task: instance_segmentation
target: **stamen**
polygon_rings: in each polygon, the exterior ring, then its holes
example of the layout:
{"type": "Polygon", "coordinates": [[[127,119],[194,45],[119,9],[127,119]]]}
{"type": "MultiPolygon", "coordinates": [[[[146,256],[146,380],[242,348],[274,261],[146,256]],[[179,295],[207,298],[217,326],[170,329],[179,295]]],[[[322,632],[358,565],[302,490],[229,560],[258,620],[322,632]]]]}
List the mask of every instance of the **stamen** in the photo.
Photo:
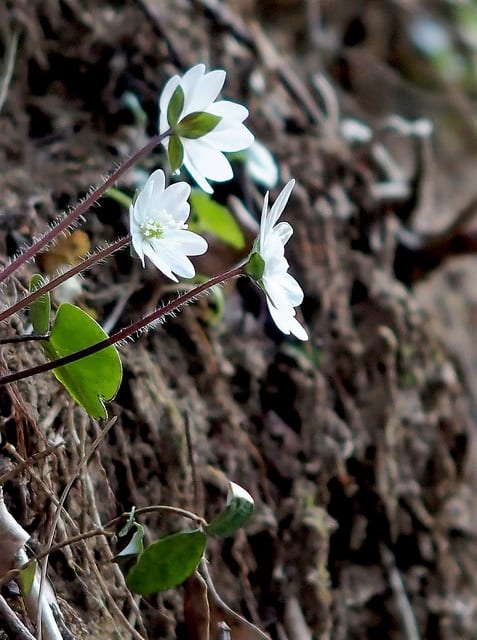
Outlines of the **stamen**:
{"type": "Polygon", "coordinates": [[[170,214],[165,209],[156,214],[153,215],[140,225],[142,235],[145,240],[156,239],[162,238],[167,230],[178,229],[187,229],[188,224],[178,224],[170,214]]]}
{"type": "Polygon", "coordinates": [[[144,239],[151,239],[153,238],[160,239],[164,234],[163,226],[157,221],[150,219],[141,224],[141,229],[142,235],[144,239]]]}

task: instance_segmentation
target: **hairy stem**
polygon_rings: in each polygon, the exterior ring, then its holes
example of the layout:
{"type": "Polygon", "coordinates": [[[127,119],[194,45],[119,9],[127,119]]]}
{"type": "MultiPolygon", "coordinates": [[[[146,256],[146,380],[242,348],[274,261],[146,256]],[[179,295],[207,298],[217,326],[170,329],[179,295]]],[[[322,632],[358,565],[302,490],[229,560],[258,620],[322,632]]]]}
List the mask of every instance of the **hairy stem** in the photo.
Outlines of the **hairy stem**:
{"type": "Polygon", "coordinates": [[[0,377],[0,385],[4,385],[61,367],[98,352],[107,347],[113,345],[134,335],[151,324],[156,322],[170,313],[178,309],[212,287],[233,278],[244,274],[244,265],[242,264],[237,267],[218,275],[188,291],[174,300],[117,332],[111,336],[88,347],[47,363],[0,377]]]}
{"type": "Polygon", "coordinates": [[[156,135],[143,147],[136,152],[128,159],[116,169],[112,173],[101,185],[94,190],[68,214],[63,217],[57,224],[29,247],[9,264],[3,270],[0,274],[0,284],[8,278],[20,267],[32,258],[63,231],[67,229],[70,225],[88,210],[121,176],[138,162],[143,157],[153,149],[163,140],[170,135],[170,129],[164,133],[156,135]]]}
{"type": "Polygon", "coordinates": [[[24,308],[36,299],[58,286],[75,275],[88,269],[92,266],[128,244],[131,238],[130,236],[126,236],[105,247],[66,271],[60,274],[56,277],[40,287],[39,287],[4,311],[0,313],[0,322],[6,319],[18,311],[24,308]]]}

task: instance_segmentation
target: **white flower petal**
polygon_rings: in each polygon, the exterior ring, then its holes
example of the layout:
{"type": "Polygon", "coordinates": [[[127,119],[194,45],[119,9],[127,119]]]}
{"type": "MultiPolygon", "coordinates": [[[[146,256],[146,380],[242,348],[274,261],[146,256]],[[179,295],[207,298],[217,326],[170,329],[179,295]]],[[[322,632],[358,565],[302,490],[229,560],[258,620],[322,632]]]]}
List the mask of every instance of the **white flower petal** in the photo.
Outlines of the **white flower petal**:
{"type": "Polygon", "coordinates": [[[195,269],[192,263],[186,255],[180,256],[175,256],[175,261],[172,266],[172,269],[178,276],[189,279],[194,277],[195,273],[195,269]]]}
{"type": "MultiPolygon", "coordinates": [[[[221,152],[231,152],[245,149],[253,143],[254,137],[242,123],[248,115],[248,111],[244,106],[225,100],[214,102],[225,83],[226,72],[220,69],[205,73],[205,65],[198,64],[186,72],[182,78],[175,76],[167,83],[160,98],[160,110],[159,125],[160,133],[164,133],[168,128],[167,117],[168,106],[175,90],[179,84],[184,92],[184,103],[179,122],[186,116],[197,111],[219,116],[222,120],[210,131],[196,140],[179,136],[184,151],[183,164],[193,178],[203,190],[209,193],[213,191],[207,179],[221,182],[233,178],[233,172],[229,162],[221,152]]],[[[168,149],[167,138],[162,144],[168,149]]]]}
{"type": "Polygon", "coordinates": [[[151,261],[156,267],[160,271],[165,275],[177,283],[178,280],[173,274],[169,264],[164,258],[152,245],[148,243],[143,244],[144,253],[151,261]]]}
{"type": "Polygon", "coordinates": [[[233,176],[233,172],[230,164],[226,157],[218,150],[210,147],[200,140],[188,140],[184,141],[184,166],[197,181],[196,175],[200,173],[205,178],[220,182],[230,180],[233,176]]]}
{"type": "Polygon", "coordinates": [[[145,255],[165,275],[177,282],[176,274],[189,278],[195,274],[194,268],[187,255],[199,255],[207,251],[207,241],[200,236],[183,228],[191,208],[188,202],[191,187],[185,183],[177,183],[165,188],[165,177],[163,171],[157,170],[149,177],[134,203],[130,207],[130,230],[132,247],[144,265],[145,255]]]}
{"type": "Polygon", "coordinates": [[[186,202],[173,208],[168,204],[163,203],[165,215],[163,221],[167,224],[165,225],[170,227],[171,221],[179,228],[187,227],[186,222],[190,214],[190,206],[188,202],[186,202]]]}
{"type": "Polygon", "coordinates": [[[194,100],[194,95],[198,88],[205,73],[205,64],[197,64],[186,72],[180,80],[180,84],[184,92],[184,104],[183,115],[191,112],[186,109],[186,104],[187,104],[194,100]]]}
{"type": "Polygon", "coordinates": [[[269,228],[273,227],[282,213],[287,203],[295,183],[294,178],[287,183],[278,196],[273,205],[270,211],[267,224],[269,228]]]}
{"type": "Polygon", "coordinates": [[[267,191],[265,195],[262,209],[260,226],[259,233],[259,248],[260,254],[262,251],[265,244],[266,232],[266,225],[268,212],[269,192],[267,191]]]}
{"type": "Polygon", "coordinates": [[[229,152],[239,151],[248,147],[253,143],[254,139],[253,135],[244,125],[224,120],[219,123],[206,137],[207,144],[214,146],[222,151],[229,152]]]}
{"type": "Polygon", "coordinates": [[[162,197],[165,189],[165,173],[160,169],[153,172],[149,177],[148,182],[152,185],[150,188],[149,195],[150,199],[156,201],[162,197]]]}
{"type": "Polygon", "coordinates": [[[185,149],[184,150],[184,166],[200,188],[205,192],[209,194],[213,194],[213,189],[207,181],[203,173],[202,167],[196,165],[192,157],[189,157],[185,149]]]}
{"type": "Polygon", "coordinates": [[[282,278],[282,286],[290,303],[294,307],[299,306],[303,301],[304,295],[303,291],[301,287],[294,277],[289,274],[290,273],[285,273],[282,278]]]}
{"type": "Polygon", "coordinates": [[[191,190],[190,185],[182,181],[171,185],[164,191],[160,200],[160,204],[158,203],[160,210],[165,210],[173,218],[176,223],[181,225],[184,224],[190,213],[190,206],[188,200],[191,190]]]}
{"type": "Polygon", "coordinates": [[[276,308],[285,310],[288,314],[293,312],[293,308],[284,289],[282,288],[280,278],[270,278],[264,277],[262,281],[266,291],[268,298],[276,308]]]}
{"type": "Polygon", "coordinates": [[[151,244],[155,252],[156,260],[160,260],[167,265],[167,268],[171,271],[183,277],[192,278],[195,274],[195,270],[192,264],[185,254],[181,247],[179,247],[174,243],[169,243],[167,239],[162,239],[151,244]]]}
{"type": "Polygon", "coordinates": [[[141,261],[142,263],[143,269],[145,266],[145,260],[143,248],[143,243],[134,235],[132,235],[131,243],[134,250],[134,251],[141,261]]]}
{"type": "Polygon", "coordinates": [[[167,239],[178,243],[182,251],[188,255],[201,255],[207,251],[208,245],[207,241],[202,237],[195,233],[187,230],[181,230],[177,231],[174,231],[167,235],[167,239]]]}
{"type": "Polygon", "coordinates": [[[307,341],[309,337],[307,332],[304,328],[298,321],[295,317],[291,317],[289,327],[290,333],[300,340],[303,341],[307,341]]]}
{"type": "Polygon", "coordinates": [[[265,270],[268,272],[269,270],[286,271],[288,268],[288,264],[284,256],[284,246],[278,234],[275,234],[273,228],[265,238],[260,252],[267,265],[265,270]]]}
{"type": "Polygon", "coordinates": [[[272,232],[278,236],[283,246],[285,246],[288,241],[293,233],[293,229],[291,225],[287,222],[281,222],[276,225],[272,232]]]}
{"type": "Polygon", "coordinates": [[[255,242],[252,253],[257,250],[264,263],[262,274],[258,284],[265,292],[269,311],[277,327],[285,334],[292,334],[300,340],[307,340],[308,336],[305,330],[297,320],[295,308],[303,301],[304,294],[299,284],[288,272],[289,266],[284,254],[284,246],[291,236],[293,232],[291,225],[286,222],[276,224],[289,198],[294,185],[294,180],[291,180],[283,189],[277,198],[270,211],[268,211],[268,191],[265,195],[258,238],[255,242]]]}
{"type": "Polygon", "coordinates": [[[249,113],[248,109],[242,105],[234,102],[223,100],[210,105],[207,111],[212,114],[219,116],[225,121],[236,121],[240,123],[248,117],[249,113]]]}
{"type": "Polygon", "coordinates": [[[306,341],[310,338],[307,332],[303,326],[294,318],[293,317],[292,322],[292,323],[290,327],[290,332],[297,338],[302,341],[306,341]]]}
{"type": "Polygon", "coordinates": [[[154,186],[153,182],[148,180],[141,191],[138,194],[133,206],[134,208],[134,218],[138,225],[145,221],[145,217],[150,208],[151,199],[152,193],[154,186]]]}
{"type": "Polygon", "coordinates": [[[283,310],[275,308],[272,304],[268,303],[268,307],[273,320],[278,328],[286,335],[292,334],[299,339],[303,341],[308,340],[308,335],[306,331],[296,319],[293,314],[290,314],[283,310]]]}
{"type": "Polygon", "coordinates": [[[185,100],[183,113],[186,114],[198,111],[205,111],[213,113],[209,108],[217,97],[225,82],[226,74],[224,70],[216,70],[208,73],[197,83],[191,92],[187,91],[184,85],[185,100]]]}
{"type": "Polygon", "coordinates": [[[274,321],[277,326],[283,333],[288,334],[290,333],[289,327],[290,323],[290,318],[293,317],[293,311],[288,308],[278,307],[273,304],[270,299],[267,299],[267,303],[269,311],[274,321]]]}

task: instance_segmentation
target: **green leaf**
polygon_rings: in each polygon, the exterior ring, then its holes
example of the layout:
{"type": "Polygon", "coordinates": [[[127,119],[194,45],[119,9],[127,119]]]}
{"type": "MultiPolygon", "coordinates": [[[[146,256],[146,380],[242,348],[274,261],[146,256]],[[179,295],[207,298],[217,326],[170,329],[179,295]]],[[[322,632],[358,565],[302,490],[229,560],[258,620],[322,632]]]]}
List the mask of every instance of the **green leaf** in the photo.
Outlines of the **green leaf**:
{"type": "Polygon", "coordinates": [[[265,267],[265,263],[262,257],[257,251],[251,254],[245,268],[245,272],[256,282],[260,282],[261,278],[262,279],[265,267]]]}
{"type": "Polygon", "coordinates": [[[18,580],[21,591],[23,595],[28,595],[31,591],[33,584],[35,576],[37,563],[35,559],[31,559],[24,565],[18,570],[18,580]]]}
{"type": "Polygon", "coordinates": [[[221,117],[205,112],[194,112],[184,117],[175,128],[175,132],[178,136],[190,139],[197,139],[212,131],[222,119],[221,117]]]}
{"type": "Polygon", "coordinates": [[[168,145],[168,156],[171,170],[174,174],[183,164],[183,157],[184,155],[183,146],[180,140],[177,136],[174,135],[170,137],[168,145]]]}
{"type": "Polygon", "coordinates": [[[194,189],[191,194],[190,201],[196,219],[189,223],[189,229],[201,232],[209,232],[224,242],[236,249],[240,249],[245,246],[245,242],[243,234],[238,224],[233,216],[227,208],[217,203],[207,194],[202,191],[194,189]]]}
{"type": "Polygon", "coordinates": [[[149,545],[138,558],[137,562],[128,573],[126,581],[129,588],[134,592],[144,596],[150,595],[176,586],[185,581],[193,572],[199,563],[205,550],[206,537],[202,530],[197,529],[192,531],[180,532],[158,540],[149,545]]]}
{"type": "MultiPolygon", "coordinates": [[[[51,304],[49,291],[39,297],[31,303],[29,310],[29,316],[35,332],[38,334],[43,334],[48,332],[50,324],[50,318],[51,304]]],[[[42,287],[46,282],[42,275],[38,274],[34,274],[30,280],[29,287],[30,293],[42,287]]]]}
{"type": "Polygon", "coordinates": [[[167,120],[170,127],[173,128],[177,123],[182,112],[184,104],[184,92],[181,86],[178,85],[173,94],[169,102],[167,110],[167,120]]]}
{"type": "MultiPolygon", "coordinates": [[[[52,370],[54,374],[72,396],[87,412],[93,418],[107,418],[107,413],[103,400],[110,401],[116,394],[122,381],[122,365],[117,351],[114,346],[109,346],[96,353],[64,366],[52,370]]],[[[48,357],[52,360],[63,357],[97,343],[108,337],[99,324],[85,312],[72,304],[64,303],[59,308],[51,332],[49,340],[41,342],[48,357]]]]}
{"type": "Polygon", "coordinates": [[[211,536],[218,537],[223,537],[231,535],[237,530],[242,527],[252,514],[254,507],[254,501],[251,495],[237,483],[230,482],[226,506],[224,510],[206,527],[206,533],[211,536]]]}

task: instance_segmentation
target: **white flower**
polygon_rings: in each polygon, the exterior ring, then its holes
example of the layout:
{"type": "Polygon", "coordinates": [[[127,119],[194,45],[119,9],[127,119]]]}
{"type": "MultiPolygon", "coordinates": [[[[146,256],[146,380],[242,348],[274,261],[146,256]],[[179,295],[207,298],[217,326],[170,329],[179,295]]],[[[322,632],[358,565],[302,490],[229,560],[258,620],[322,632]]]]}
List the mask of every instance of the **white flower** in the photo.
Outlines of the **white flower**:
{"type": "Polygon", "coordinates": [[[167,149],[172,170],[176,171],[183,165],[201,188],[209,194],[213,191],[207,180],[211,180],[220,182],[229,180],[234,176],[230,163],[222,152],[232,152],[244,149],[251,145],[254,139],[251,133],[242,123],[248,115],[248,111],[244,106],[225,100],[214,102],[222,88],[227,74],[222,70],[216,70],[206,73],[204,64],[198,64],[185,73],[183,77],[173,76],[167,83],[161,95],[159,104],[160,110],[159,131],[161,135],[171,128],[173,132],[163,143],[167,149]]]}
{"type": "Polygon", "coordinates": [[[165,176],[163,170],[156,170],[148,179],[136,199],[130,206],[130,227],[132,239],[132,247],[145,267],[145,255],[164,274],[173,280],[178,281],[174,273],[187,279],[194,276],[195,270],[187,255],[202,255],[207,249],[207,242],[203,238],[187,229],[186,221],[190,212],[188,200],[190,193],[190,186],[182,181],[165,188],[165,176]]]}
{"type": "Polygon", "coordinates": [[[292,334],[301,340],[307,340],[308,336],[305,330],[297,320],[295,307],[302,303],[304,295],[299,283],[288,273],[289,265],[284,255],[284,247],[294,231],[288,222],[277,222],[287,203],[295,182],[291,180],[287,184],[277,198],[270,211],[268,211],[268,191],[265,197],[262,212],[259,235],[256,240],[252,254],[246,269],[251,276],[265,293],[270,314],[278,328],[285,334],[292,334]]]}

